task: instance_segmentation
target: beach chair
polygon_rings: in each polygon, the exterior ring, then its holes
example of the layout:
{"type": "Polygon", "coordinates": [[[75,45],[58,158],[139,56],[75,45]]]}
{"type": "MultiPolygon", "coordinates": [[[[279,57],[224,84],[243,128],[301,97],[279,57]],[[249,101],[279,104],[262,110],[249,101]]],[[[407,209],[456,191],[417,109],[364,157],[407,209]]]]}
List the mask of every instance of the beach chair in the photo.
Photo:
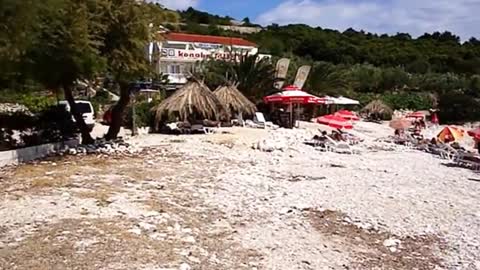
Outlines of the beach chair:
{"type": "Polygon", "coordinates": [[[454,160],[454,161],[457,165],[473,169],[473,170],[478,171],[480,170],[480,157],[477,155],[471,153],[463,152],[457,152],[459,153],[455,155],[454,160]]]}
{"type": "Polygon", "coordinates": [[[342,135],[348,142],[351,145],[356,145],[362,142],[363,142],[363,140],[354,135],[350,133],[344,132],[342,135]]]}
{"type": "Polygon", "coordinates": [[[454,149],[454,148],[447,144],[443,144],[438,150],[441,158],[451,161],[454,161],[456,157],[457,157],[459,153],[458,150],[454,149]]]}
{"type": "Polygon", "coordinates": [[[253,122],[259,126],[259,127],[276,129],[279,127],[271,122],[267,121],[266,120],[264,116],[263,113],[259,112],[256,112],[254,117],[253,122]]]}
{"type": "Polygon", "coordinates": [[[332,139],[331,137],[327,136],[325,137],[327,138],[326,147],[327,151],[339,153],[343,153],[354,154],[359,152],[359,151],[355,149],[346,142],[338,142],[332,139]]]}
{"type": "Polygon", "coordinates": [[[203,127],[203,132],[208,135],[208,134],[212,134],[216,133],[216,128],[207,127],[203,127]]]}
{"type": "Polygon", "coordinates": [[[231,120],[231,124],[235,126],[235,125],[245,127],[246,123],[243,118],[243,114],[242,113],[238,113],[237,115],[236,113],[236,118],[231,120]]]}
{"type": "Polygon", "coordinates": [[[252,128],[266,128],[265,125],[261,125],[256,123],[252,120],[249,119],[245,121],[245,126],[252,128]]]}
{"type": "Polygon", "coordinates": [[[197,134],[201,133],[205,133],[204,128],[204,126],[200,124],[193,124],[190,128],[190,133],[194,133],[197,134]]]}
{"type": "Polygon", "coordinates": [[[304,144],[312,146],[317,150],[324,152],[328,151],[327,150],[327,147],[325,141],[314,139],[310,139],[312,140],[308,140],[304,141],[304,144]]]}
{"type": "Polygon", "coordinates": [[[427,144],[418,144],[415,148],[415,149],[420,151],[427,152],[427,154],[430,150],[429,145],[427,144]]]}

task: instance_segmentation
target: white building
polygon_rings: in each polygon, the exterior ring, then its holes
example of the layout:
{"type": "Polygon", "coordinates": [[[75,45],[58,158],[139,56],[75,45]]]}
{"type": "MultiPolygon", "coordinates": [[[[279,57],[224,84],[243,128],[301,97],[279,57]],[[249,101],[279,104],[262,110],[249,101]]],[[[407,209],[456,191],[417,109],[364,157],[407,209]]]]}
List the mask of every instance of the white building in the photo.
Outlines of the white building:
{"type": "MultiPolygon", "coordinates": [[[[158,73],[167,74],[169,79],[169,89],[175,89],[179,86],[185,84],[189,75],[200,61],[210,59],[222,59],[228,61],[234,59],[238,60],[240,56],[247,54],[254,54],[258,53],[258,48],[256,44],[241,38],[226,37],[177,33],[164,33],[165,41],[159,44],[160,55],[158,64],[156,68],[158,73]]],[[[266,55],[262,55],[262,57],[271,57],[266,55]]]]}

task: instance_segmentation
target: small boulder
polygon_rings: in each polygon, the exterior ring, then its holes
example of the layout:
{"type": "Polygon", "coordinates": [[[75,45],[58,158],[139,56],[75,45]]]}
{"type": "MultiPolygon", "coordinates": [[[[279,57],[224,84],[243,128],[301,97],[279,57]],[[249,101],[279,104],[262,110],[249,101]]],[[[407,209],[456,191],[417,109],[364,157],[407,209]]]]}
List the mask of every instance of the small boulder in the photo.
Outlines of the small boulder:
{"type": "Polygon", "coordinates": [[[385,246],[386,247],[396,247],[400,245],[401,243],[401,241],[397,239],[391,238],[387,239],[383,242],[384,247],[385,246]]]}
{"type": "Polygon", "coordinates": [[[182,263],[179,268],[179,270],[190,270],[192,269],[190,265],[186,263],[182,263]]]}

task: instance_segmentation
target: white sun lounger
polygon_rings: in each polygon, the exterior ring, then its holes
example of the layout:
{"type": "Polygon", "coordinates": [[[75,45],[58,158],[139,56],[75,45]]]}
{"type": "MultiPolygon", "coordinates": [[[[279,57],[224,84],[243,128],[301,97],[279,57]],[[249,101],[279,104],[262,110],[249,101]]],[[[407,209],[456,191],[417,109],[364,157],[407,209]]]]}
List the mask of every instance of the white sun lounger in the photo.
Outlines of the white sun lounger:
{"type": "Polygon", "coordinates": [[[259,127],[276,129],[279,127],[271,122],[267,121],[266,120],[264,116],[263,113],[259,112],[256,112],[254,117],[253,122],[259,126],[259,127]]]}
{"type": "Polygon", "coordinates": [[[328,151],[339,153],[345,153],[354,154],[359,152],[359,151],[351,146],[346,142],[338,142],[332,139],[331,137],[327,136],[326,135],[327,140],[326,145],[328,151]]]}
{"type": "Polygon", "coordinates": [[[216,128],[207,127],[203,127],[203,129],[204,133],[208,135],[209,134],[213,134],[217,132],[216,128]]]}
{"type": "Polygon", "coordinates": [[[313,140],[308,140],[304,141],[304,144],[310,145],[314,147],[316,150],[323,151],[323,152],[327,151],[327,147],[325,143],[319,140],[311,139],[313,140]]]}

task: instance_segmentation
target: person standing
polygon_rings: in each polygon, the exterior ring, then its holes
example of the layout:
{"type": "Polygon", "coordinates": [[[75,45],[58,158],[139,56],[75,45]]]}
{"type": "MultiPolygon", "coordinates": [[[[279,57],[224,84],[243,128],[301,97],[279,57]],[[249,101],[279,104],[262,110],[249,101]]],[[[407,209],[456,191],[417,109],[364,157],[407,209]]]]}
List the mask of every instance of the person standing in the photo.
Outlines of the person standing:
{"type": "Polygon", "coordinates": [[[439,125],[439,121],[438,116],[436,111],[433,111],[431,114],[431,120],[432,124],[436,126],[437,125],[439,125]]]}

